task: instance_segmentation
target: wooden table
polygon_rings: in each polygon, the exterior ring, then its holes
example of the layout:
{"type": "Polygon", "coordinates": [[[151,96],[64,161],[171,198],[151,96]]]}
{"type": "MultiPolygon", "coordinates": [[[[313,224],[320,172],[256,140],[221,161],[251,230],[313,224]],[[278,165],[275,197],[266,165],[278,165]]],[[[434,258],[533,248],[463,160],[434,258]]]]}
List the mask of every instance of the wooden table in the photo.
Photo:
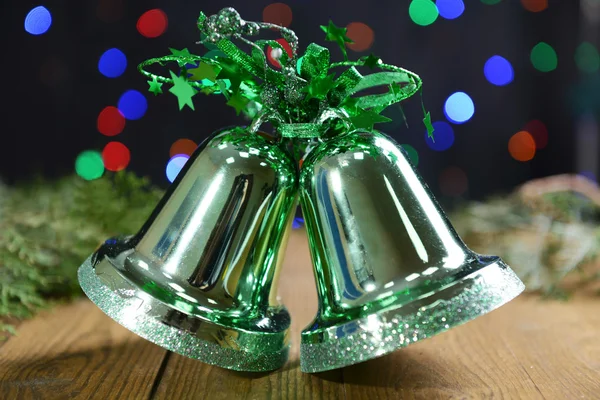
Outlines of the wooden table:
{"type": "Polygon", "coordinates": [[[292,234],[280,287],[281,296],[293,317],[293,345],[290,360],[283,369],[267,374],[241,373],[210,366],[169,352],[136,336],[110,319],[88,301],[84,300],[46,312],[18,327],[19,335],[0,343],[0,399],[139,399],[343,399],[410,399],[465,398],[600,399],[600,299],[583,295],[566,302],[546,301],[531,295],[524,295],[498,310],[467,324],[384,357],[343,369],[320,374],[302,374],[299,369],[298,353],[299,333],[313,318],[318,305],[305,234],[300,229],[292,234]]]}

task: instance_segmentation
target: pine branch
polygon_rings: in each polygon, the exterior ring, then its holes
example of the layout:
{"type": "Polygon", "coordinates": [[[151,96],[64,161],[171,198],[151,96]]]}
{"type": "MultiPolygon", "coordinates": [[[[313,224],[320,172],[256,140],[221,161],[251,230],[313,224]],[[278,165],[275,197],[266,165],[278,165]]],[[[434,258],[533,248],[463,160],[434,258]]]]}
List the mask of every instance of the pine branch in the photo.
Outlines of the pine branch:
{"type": "MultiPolygon", "coordinates": [[[[162,191],[152,187],[147,179],[137,177],[130,173],[121,172],[93,181],[85,181],[75,176],[55,181],[45,181],[40,179],[10,188],[0,186],[0,278],[0,317],[28,318],[40,310],[62,301],[67,301],[82,294],[79,288],[76,274],[79,266],[106,238],[120,234],[135,233],[142,225],[162,196],[162,191]]],[[[0,331],[10,331],[12,325],[0,323],[0,331]]]]}

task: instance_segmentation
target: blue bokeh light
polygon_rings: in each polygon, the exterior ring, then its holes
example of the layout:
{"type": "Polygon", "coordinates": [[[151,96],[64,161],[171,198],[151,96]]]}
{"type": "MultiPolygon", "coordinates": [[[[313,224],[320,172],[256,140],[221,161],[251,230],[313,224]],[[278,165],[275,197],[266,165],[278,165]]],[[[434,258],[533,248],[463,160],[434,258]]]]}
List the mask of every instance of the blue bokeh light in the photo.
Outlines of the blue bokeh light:
{"type": "Polygon", "coordinates": [[[474,104],[471,98],[465,92],[456,92],[449,96],[446,101],[444,107],[444,112],[447,119],[451,122],[457,124],[465,123],[473,117],[475,110],[474,104]]]}
{"type": "Polygon", "coordinates": [[[142,118],[146,112],[147,108],[147,101],[143,94],[138,91],[134,90],[128,90],[121,96],[118,102],[118,108],[125,118],[129,120],[136,120],[142,118]]]}
{"type": "Polygon", "coordinates": [[[444,151],[448,149],[453,145],[455,137],[453,129],[451,125],[444,121],[437,121],[433,122],[434,132],[434,136],[433,141],[428,135],[427,130],[425,130],[425,140],[427,144],[432,150],[439,151],[444,151]]]}
{"type": "Polygon", "coordinates": [[[116,48],[111,48],[102,54],[98,63],[98,69],[100,73],[109,78],[116,78],[120,76],[124,73],[127,66],[127,59],[124,53],[120,50],[116,48]]]}
{"type": "Polygon", "coordinates": [[[437,0],[436,5],[438,9],[439,15],[444,18],[450,20],[455,19],[461,16],[465,10],[465,6],[463,0],[437,0]]]}
{"type": "Polygon", "coordinates": [[[508,84],[512,82],[514,78],[514,71],[512,66],[510,62],[504,58],[498,55],[494,55],[485,62],[484,69],[484,74],[487,80],[491,83],[498,86],[503,86],[508,84]]]}
{"type": "Polygon", "coordinates": [[[166,169],[166,175],[168,180],[172,183],[176,178],[182,169],[185,165],[189,158],[189,156],[183,154],[179,154],[171,158],[168,163],[166,169]]]}
{"type": "Polygon", "coordinates": [[[304,224],[304,219],[301,217],[297,217],[295,218],[294,218],[292,226],[293,229],[297,229],[301,228],[304,224]]]}
{"type": "Polygon", "coordinates": [[[52,22],[52,18],[50,12],[44,6],[39,6],[32,9],[27,15],[25,19],[24,25],[25,31],[33,35],[39,35],[43,34],[47,32],[51,26],[52,22]]]}

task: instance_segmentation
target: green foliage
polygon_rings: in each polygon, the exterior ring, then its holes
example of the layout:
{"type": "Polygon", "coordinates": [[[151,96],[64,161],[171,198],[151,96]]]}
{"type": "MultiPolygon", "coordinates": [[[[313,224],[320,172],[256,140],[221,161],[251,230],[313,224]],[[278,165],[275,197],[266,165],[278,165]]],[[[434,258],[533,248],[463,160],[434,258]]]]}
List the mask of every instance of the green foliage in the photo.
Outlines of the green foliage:
{"type": "MultiPolygon", "coordinates": [[[[123,171],[93,181],[85,181],[76,176],[64,178],[57,181],[47,181],[40,179],[13,187],[0,187],[0,317],[28,318],[32,316],[35,312],[56,302],[70,299],[81,294],[76,276],[78,267],[106,238],[120,234],[134,234],[145,221],[163,194],[151,186],[148,180],[123,171]]],[[[11,330],[11,325],[0,323],[0,332],[11,330]]]]}

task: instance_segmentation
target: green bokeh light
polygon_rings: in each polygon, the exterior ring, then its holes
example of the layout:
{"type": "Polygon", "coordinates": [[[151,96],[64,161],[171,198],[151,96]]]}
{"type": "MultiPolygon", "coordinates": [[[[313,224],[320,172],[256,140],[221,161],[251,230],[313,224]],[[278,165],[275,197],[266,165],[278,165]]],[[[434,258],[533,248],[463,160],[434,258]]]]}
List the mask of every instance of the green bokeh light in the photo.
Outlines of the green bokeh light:
{"type": "Polygon", "coordinates": [[[481,0],[481,2],[485,4],[490,5],[498,4],[501,0],[481,0]]]}
{"type": "Polygon", "coordinates": [[[575,60],[578,67],[582,72],[592,73],[597,72],[600,68],[600,55],[598,51],[594,45],[588,42],[583,42],[577,47],[575,54],[575,60]]]}
{"type": "Polygon", "coordinates": [[[541,42],[534,46],[531,52],[531,61],[535,69],[536,69],[542,72],[549,72],[555,70],[557,67],[558,62],[558,58],[556,53],[554,49],[548,44],[544,42],[541,42]]]}
{"type": "Polygon", "coordinates": [[[409,14],[411,19],[414,23],[418,25],[425,26],[432,24],[437,18],[439,14],[437,7],[431,0],[412,0],[412,1],[409,7],[409,14]]]}
{"type": "Polygon", "coordinates": [[[402,148],[405,150],[414,166],[418,166],[419,160],[419,156],[417,150],[412,146],[408,144],[401,144],[402,148]]]}
{"type": "Polygon", "coordinates": [[[92,180],[100,178],[103,174],[104,170],[104,165],[103,160],[101,154],[97,151],[90,151],[84,151],[78,155],[75,164],[75,169],[77,174],[82,178],[86,180],[92,180]]]}

